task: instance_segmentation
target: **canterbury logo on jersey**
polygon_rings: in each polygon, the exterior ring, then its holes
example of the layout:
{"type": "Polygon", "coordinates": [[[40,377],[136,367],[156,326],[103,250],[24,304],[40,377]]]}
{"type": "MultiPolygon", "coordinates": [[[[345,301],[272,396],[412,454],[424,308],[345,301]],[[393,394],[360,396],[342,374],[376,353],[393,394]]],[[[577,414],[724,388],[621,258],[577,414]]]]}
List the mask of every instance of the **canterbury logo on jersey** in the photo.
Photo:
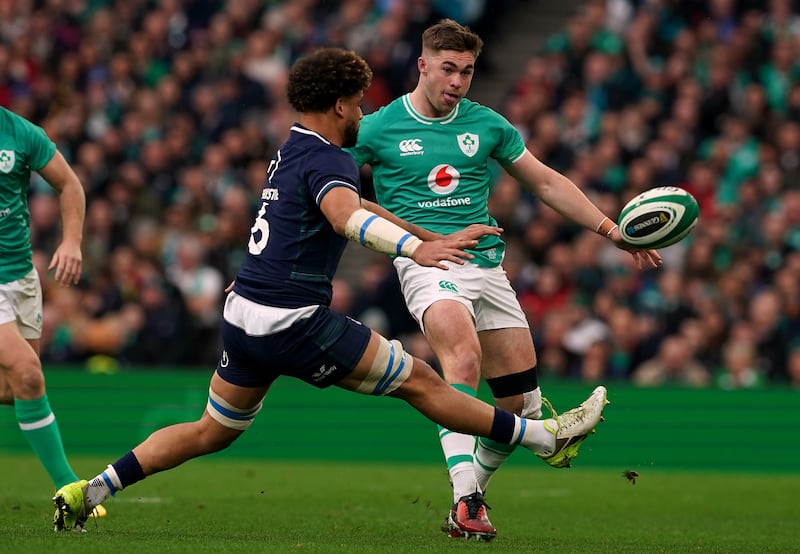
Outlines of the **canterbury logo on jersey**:
{"type": "Polygon", "coordinates": [[[458,291],[457,286],[453,283],[448,281],[442,280],[438,283],[440,290],[446,290],[454,293],[458,293],[458,291]]]}
{"type": "Polygon", "coordinates": [[[416,155],[420,155],[424,154],[423,146],[421,144],[421,139],[415,138],[417,139],[407,139],[400,142],[398,146],[401,153],[400,154],[401,157],[406,156],[416,155]]]}

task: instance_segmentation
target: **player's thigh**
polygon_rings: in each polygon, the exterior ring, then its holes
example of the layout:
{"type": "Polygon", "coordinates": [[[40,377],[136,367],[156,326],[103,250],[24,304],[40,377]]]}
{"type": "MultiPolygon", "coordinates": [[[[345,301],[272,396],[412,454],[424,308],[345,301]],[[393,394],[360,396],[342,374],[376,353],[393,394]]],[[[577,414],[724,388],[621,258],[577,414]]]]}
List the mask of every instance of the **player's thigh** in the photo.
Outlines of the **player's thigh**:
{"type": "Polygon", "coordinates": [[[476,370],[480,367],[481,351],[477,333],[475,329],[473,317],[468,307],[464,302],[457,300],[439,300],[430,305],[423,316],[426,337],[446,375],[451,368],[469,368],[476,370]]]}
{"type": "Polygon", "coordinates": [[[226,403],[238,409],[247,410],[254,408],[260,404],[269,389],[270,384],[254,387],[246,387],[237,385],[229,382],[224,379],[215,371],[211,379],[210,388],[215,394],[226,401],[226,403]]]}
{"type": "Polygon", "coordinates": [[[536,355],[533,342],[529,328],[512,327],[480,331],[478,335],[483,353],[481,369],[483,377],[489,379],[528,370],[536,365],[536,355]]]}
{"type": "Polygon", "coordinates": [[[527,319],[520,305],[516,295],[502,267],[480,269],[484,275],[484,285],[480,297],[475,303],[476,326],[483,355],[481,371],[486,379],[524,371],[536,365],[535,349],[527,319]]]}
{"type": "Polygon", "coordinates": [[[0,368],[0,372],[4,373],[13,381],[30,372],[41,373],[41,366],[36,351],[29,340],[27,340],[21,335],[16,322],[0,323],[0,368]]]}
{"type": "Polygon", "coordinates": [[[200,420],[194,423],[197,429],[198,435],[203,438],[209,452],[223,448],[230,444],[250,426],[261,409],[263,400],[268,390],[270,385],[265,385],[254,387],[241,386],[227,381],[215,371],[210,382],[208,401],[204,412],[200,420]]]}
{"type": "Polygon", "coordinates": [[[437,387],[447,387],[441,379],[427,363],[405,352],[401,343],[397,340],[389,340],[371,330],[369,341],[362,355],[351,372],[342,377],[336,384],[340,387],[356,392],[378,396],[389,395],[402,398],[413,403],[423,397],[435,394],[437,387]]]}

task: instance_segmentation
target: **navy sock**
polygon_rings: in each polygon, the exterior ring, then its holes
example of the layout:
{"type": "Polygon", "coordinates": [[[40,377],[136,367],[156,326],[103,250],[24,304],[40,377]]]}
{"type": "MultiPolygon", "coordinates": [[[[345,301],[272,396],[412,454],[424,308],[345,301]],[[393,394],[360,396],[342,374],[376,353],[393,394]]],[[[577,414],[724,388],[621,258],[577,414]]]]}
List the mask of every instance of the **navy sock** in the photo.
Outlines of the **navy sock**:
{"type": "Polygon", "coordinates": [[[145,475],[141,466],[131,450],[112,465],[123,487],[127,487],[135,483],[144,479],[145,475]]]}
{"type": "Polygon", "coordinates": [[[496,407],[495,408],[495,414],[490,433],[488,438],[501,443],[510,444],[512,441],[514,435],[515,425],[515,418],[514,414],[496,407]]]}

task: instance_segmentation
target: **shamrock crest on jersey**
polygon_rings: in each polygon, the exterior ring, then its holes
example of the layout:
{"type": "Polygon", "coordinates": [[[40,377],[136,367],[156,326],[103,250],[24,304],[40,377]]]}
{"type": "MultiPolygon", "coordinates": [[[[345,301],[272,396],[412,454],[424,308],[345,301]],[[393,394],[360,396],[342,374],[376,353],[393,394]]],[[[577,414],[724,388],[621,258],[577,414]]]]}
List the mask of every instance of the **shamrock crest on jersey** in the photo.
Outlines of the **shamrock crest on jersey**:
{"type": "Polygon", "coordinates": [[[478,152],[479,146],[479,135],[471,133],[466,133],[457,135],[457,139],[460,150],[469,157],[473,156],[478,152]]]}
{"type": "Polygon", "coordinates": [[[0,171],[7,174],[14,168],[15,160],[15,152],[12,150],[0,150],[0,171]]]}

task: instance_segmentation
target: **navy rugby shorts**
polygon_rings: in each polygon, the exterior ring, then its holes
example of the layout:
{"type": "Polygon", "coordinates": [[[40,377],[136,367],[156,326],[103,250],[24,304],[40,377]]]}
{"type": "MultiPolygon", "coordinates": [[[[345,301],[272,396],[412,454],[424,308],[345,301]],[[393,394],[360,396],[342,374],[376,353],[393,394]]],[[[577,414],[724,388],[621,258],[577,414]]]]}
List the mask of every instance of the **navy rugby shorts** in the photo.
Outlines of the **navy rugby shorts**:
{"type": "Polygon", "coordinates": [[[264,335],[253,335],[223,319],[222,325],[223,353],[217,365],[217,372],[226,381],[242,387],[259,387],[268,385],[281,375],[294,377],[320,388],[324,388],[334,384],[351,372],[363,355],[370,338],[371,330],[359,322],[335,312],[324,306],[319,306],[311,315],[294,323],[287,329],[264,335]]]}

